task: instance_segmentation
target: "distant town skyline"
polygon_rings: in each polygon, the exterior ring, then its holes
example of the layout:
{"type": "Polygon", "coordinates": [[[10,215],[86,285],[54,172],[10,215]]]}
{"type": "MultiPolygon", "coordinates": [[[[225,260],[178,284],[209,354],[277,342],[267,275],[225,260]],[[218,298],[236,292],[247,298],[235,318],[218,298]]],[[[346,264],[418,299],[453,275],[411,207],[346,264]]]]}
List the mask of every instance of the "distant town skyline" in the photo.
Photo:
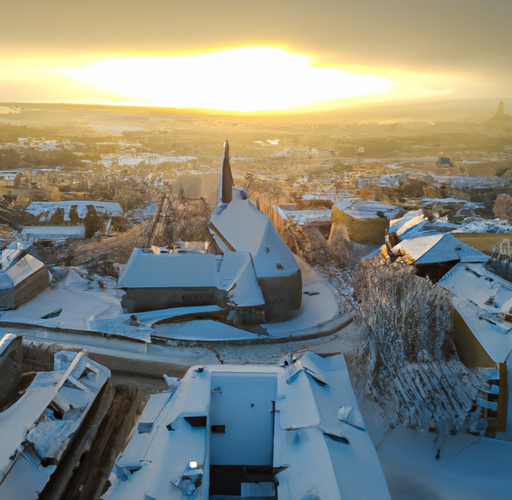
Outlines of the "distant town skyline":
{"type": "Polygon", "coordinates": [[[512,98],[512,3],[508,0],[431,0],[428,4],[419,0],[361,0],[356,3],[337,0],[283,0],[279,2],[240,0],[174,2],[153,0],[145,4],[131,0],[90,1],[86,3],[52,0],[45,2],[19,2],[3,0],[3,26],[0,32],[0,102],[67,102],[141,104],[247,111],[287,108],[324,102],[323,110],[349,102],[431,99],[512,98]]]}

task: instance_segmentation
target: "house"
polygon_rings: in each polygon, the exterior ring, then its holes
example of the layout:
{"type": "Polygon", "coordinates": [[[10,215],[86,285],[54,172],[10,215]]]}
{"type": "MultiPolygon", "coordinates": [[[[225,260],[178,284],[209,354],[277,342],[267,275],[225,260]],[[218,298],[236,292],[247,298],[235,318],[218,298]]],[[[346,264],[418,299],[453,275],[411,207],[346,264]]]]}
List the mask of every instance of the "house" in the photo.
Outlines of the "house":
{"type": "Polygon", "coordinates": [[[358,199],[349,199],[332,206],[331,225],[331,232],[342,229],[346,231],[350,241],[362,244],[383,244],[389,225],[389,221],[396,218],[402,210],[401,208],[393,205],[372,201],[365,201],[358,199]]]}
{"type": "Polygon", "coordinates": [[[74,209],[76,212],[77,218],[83,220],[87,216],[88,210],[87,206],[93,206],[98,215],[110,217],[123,217],[123,210],[119,203],[114,202],[75,200],[69,201],[43,202],[33,202],[27,207],[26,211],[34,216],[39,217],[41,221],[45,222],[50,220],[57,210],[62,210],[63,214],[63,222],[67,222],[72,221],[74,209]]]}
{"type": "Polygon", "coordinates": [[[501,243],[507,240],[512,240],[512,225],[510,225],[508,220],[500,219],[495,219],[491,220],[485,219],[476,219],[457,228],[453,233],[456,238],[465,243],[485,253],[490,253],[495,246],[501,244],[507,247],[511,243],[501,243]]]}
{"type": "Polygon", "coordinates": [[[454,295],[452,300],[456,313],[456,317],[454,321],[456,343],[460,358],[468,367],[491,367],[498,363],[504,363],[507,357],[512,350],[512,284],[489,271],[480,263],[461,262],[445,275],[438,284],[454,295]]]}
{"type": "MultiPolygon", "coordinates": [[[[84,353],[62,351],[55,354],[54,371],[36,373],[26,388],[18,394],[10,394],[10,400],[0,408],[0,498],[5,499],[37,500],[51,477],[58,469],[96,399],[110,378],[110,371],[87,357],[84,353]]],[[[17,379],[21,379],[21,362],[17,365],[11,362],[9,368],[1,360],[3,356],[8,361],[21,357],[21,337],[9,334],[0,339],[0,384],[2,397],[5,383],[10,383],[10,377],[16,375],[17,379]]]]}
{"type": "Polygon", "coordinates": [[[255,272],[251,256],[248,252],[231,252],[223,255],[205,254],[184,249],[178,252],[164,248],[153,247],[152,249],[135,249],[119,279],[118,286],[126,291],[121,304],[129,313],[178,307],[216,305],[220,308],[231,307],[241,312],[242,309],[262,308],[265,303],[255,272]]]}
{"type": "Polygon", "coordinates": [[[390,221],[390,225],[386,239],[387,247],[391,248],[403,240],[417,237],[451,232],[460,228],[460,225],[451,223],[441,219],[436,219],[431,221],[425,216],[421,210],[414,210],[406,213],[401,218],[390,221]]]}
{"type": "MultiPolygon", "coordinates": [[[[292,219],[299,225],[304,228],[317,228],[323,236],[327,239],[330,233],[331,227],[332,202],[328,208],[320,204],[306,208],[300,208],[296,206],[277,206],[276,211],[279,216],[280,220],[285,221],[292,219]]],[[[286,227],[284,223],[282,227],[286,227]]]]}
{"type": "Polygon", "coordinates": [[[439,167],[444,167],[442,168],[449,167],[453,167],[453,163],[451,161],[448,157],[444,157],[440,156],[436,163],[436,165],[439,167]]]}
{"type": "Polygon", "coordinates": [[[18,249],[6,249],[1,252],[0,285],[0,310],[14,309],[27,302],[46,288],[49,283],[49,273],[44,263],[43,263],[28,253],[29,249],[18,249]]]}
{"type": "Polygon", "coordinates": [[[479,428],[481,434],[508,440],[512,439],[512,284],[489,271],[481,264],[459,263],[437,283],[452,294],[454,338],[460,359],[469,368],[479,368],[487,380],[480,388],[476,403],[481,409],[482,420],[475,424],[473,432],[479,428]]]}
{"type": "Polygon", "coordinates": [[[469,201],[464,199],[452,198],[424,198],[420,199],[423,209],[429,210],[442,216],[453,222],[462,222],[465,218],[482,216],[486,214],[485,203],[469,201]]]}
{"type": "Polygon", "coordinates": [[[426,218],[421,210],[416,210],[414,211],[409,211],[400,218],[392,219],[389,224],[388,232],[386,238],[386,242],[390,248],[394,246],[404,239],[406,239],[408,234],[417,232],[423,226],[428,223],[428,219],[426,218]]]}
{"type": "Polygon", "coordinates": [[[18,172],[14,171],[14,172],[5,171],[0,173],[0,179],[2,179],[2,183],[4,187],[14,187],[15,183],[16,175],[17,177],[18,172]]]}
{"type": "Polygon", "coordinates": [[[258,210],[254,204],[249,200],[244,190],[233,186],[232,174],[229,165],[229,147],[226,141],[226,150],[219,194],[219,203],[210,220],[209,228],[213,238],[223,254],[241,251],[249,253],[252,257],[257,279],[265,300],[265,312],[267,317],[282,318],[288,313],[300,308],[302,296],[302,279],[300,269],[291,251],[283,241],[267,216],[258,210]]]}
{"type": "Polygon", "coordinates": [[[20,235],[20,239],[24,241],[35,242],[51,242],[55,244],[62,244],[71,240],[79,240],[85,238],[85,226],[25,226],[20,235]]]}
{"type": "Polygon", "coordinates": [[[10,333],[4,335],[0,340],[0,408],[2,408],[7,404],[20,380],[22,375],[21,371],[23,350],[22,349],[22,337],[10,333]]]}
{"type": "Polygon", "coordinates": [[[259,308],[266,321],[283,321],[300,308],[302,299],[302,275],[296,259],[279,235],[267,216],[258,210],[248,198],[244,190],[234,186],[229,160],[229,147],[226,140],[217,208],[210,219],[209,229],[218,249],[217,255],[188,252],[183,248],[178,251],[152,251],[136,249],[120,277],[119,286],[127,292],[122,304],[130,311],[143,311],[170,307],[212,304],[235,309],[246,308],[259,308]]]}
{"type": "Polygon", "coordinates": [[[340,354],[328,357],[307,352],[288,356],[278,365],[212,365],[191,367],[182,380],[167,378],[169,390],[151,397],[132,433],[129,442],[116,461],[109,479],[110,487],[102,496],[102,500],[179,499],[276,499],[389,500],[390,496],[378,458],[357,405],[344,358],[340,354]]]}
{"type": "Polygon", "coordinates": [[[415,237],[403,240],[391,249],[391,255],[397,259],[405,262],[415,267],[419,276],[428,276],[432,281],[436,282],[459,262],[468,263],[484,263],[488,261],[490,257],[467,245],[459,241],[450,233],[439,233],[428,235],[415,237]]]}

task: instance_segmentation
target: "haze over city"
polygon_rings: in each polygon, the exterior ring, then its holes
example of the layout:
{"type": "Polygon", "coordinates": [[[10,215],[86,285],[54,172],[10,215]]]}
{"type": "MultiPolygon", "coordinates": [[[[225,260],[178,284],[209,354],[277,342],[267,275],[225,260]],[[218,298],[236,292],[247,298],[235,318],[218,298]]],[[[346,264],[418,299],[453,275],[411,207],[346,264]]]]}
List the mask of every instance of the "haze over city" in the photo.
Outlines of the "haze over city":
{"type": "Polygon", "coordinates": [[[333,0],[312,1],[248,2],[225,0],[217,2],[199,1],[182,3],[154,0],[146,5],[133,1],[88,2],[84,4],[59,0],[23,3],[5,0],[2,7],[4,21],[0,35],[0,93],[3,102],[59,102],[120,104],[212,109],[228,111],[257,111],[287,109],[310,105],[307,110],[325,110],[366,102],[390,102],[456,99],[509,98],[512,91],[512,36],[509,24],[512,17],[512,4],[506,0],[481,1],[435,0],[426,4],[418,0],[341,2],[333,0]]]}

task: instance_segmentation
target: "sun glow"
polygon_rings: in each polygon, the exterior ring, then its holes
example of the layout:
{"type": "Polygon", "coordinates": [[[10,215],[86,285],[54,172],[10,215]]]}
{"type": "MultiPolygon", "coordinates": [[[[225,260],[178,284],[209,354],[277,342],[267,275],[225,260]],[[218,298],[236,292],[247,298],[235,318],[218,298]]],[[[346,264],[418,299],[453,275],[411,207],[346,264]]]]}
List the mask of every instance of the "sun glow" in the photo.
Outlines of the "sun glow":
{"type": "Polygon", "coordinates": [[[261,47],[247,47],[203,54],[170,57],[162,56],[107,59],[90,66],[50,70],[51,72],[63,74],[74,80],[94,85],[102,90],[126,99],[125,103],[180,108],[195,108],[246,112],[279,110],[337,99],[383,93],[397,84],[388,78],[344,71],[339,69],[312,66],[310,58],[277,48],[261,47]]]}

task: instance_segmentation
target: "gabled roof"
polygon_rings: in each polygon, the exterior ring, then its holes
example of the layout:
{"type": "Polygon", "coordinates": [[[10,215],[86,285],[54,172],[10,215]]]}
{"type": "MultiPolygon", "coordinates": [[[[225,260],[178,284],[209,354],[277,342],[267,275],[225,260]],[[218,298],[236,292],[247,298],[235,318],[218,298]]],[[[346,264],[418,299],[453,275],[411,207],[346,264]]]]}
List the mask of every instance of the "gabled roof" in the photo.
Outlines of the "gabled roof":
{"type": "Polygon", "coordinates": [[[439,233],[432,235],[420,236],[404,240],[394,246],[392,250],[395,255],[402,256],[407,263],[419,265],[458,261],[465,262],[487,262],[490,257],[463,243],[458,240],[452,235],[448,233],[439,233]]]}
{"type": "MultiPolygon", "coordinates": [[[[221,365],[192,367],[182,380],[170,380],[170,391],[151,397],[126,448],[119,457],[109,478],[112,487],[101,498],[111,500],[138,500],[144,498],[165,498],[169,500],[187,498],[209,498],[210,484],[214,464],[226,466],[263,465],[273,471],[272,476],[259,484],[269,492],[267,496],[293,500],[306,499],[359,500],[363,499],[386,500],[390,498],[378,458],[358,408],[343,355],[324,358],[311,353],[286,357],[280,365],[221,365]],[[220,433],[215,433],[215,427],[223,427],[220,433]]],[[[247,489],[256,488],[255,483],[244,483],[247,489]]]]}
{"type": "Polygon", "coordinates": [[[299,268],[292,253],[279,235],[267,216],[258,210],[241,189],[233,188],[233,197],[231,203],[219,205],[211,218],[210,230],[216,242],[224,253],[242,251],[250,253],[253,259],[254,265],[258,278],[284,276],[297,272],[299,268]]]}

